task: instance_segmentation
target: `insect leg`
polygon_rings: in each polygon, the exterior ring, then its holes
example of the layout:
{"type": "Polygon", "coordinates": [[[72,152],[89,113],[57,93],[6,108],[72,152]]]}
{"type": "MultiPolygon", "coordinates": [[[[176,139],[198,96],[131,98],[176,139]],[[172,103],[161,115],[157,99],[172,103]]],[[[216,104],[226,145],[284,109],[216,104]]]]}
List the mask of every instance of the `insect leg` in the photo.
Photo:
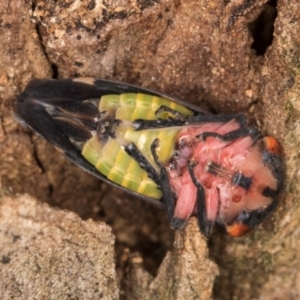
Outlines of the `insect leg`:
{"type": "Polygon", "coordinates": [[[242,137],[250,136],[253,140],[257,140],[261,137],[261,133],[258,129],[251,127],[247,127],[243,128],[240,128],[236,130],[227,133],[223,135],[213,132],[205,132],[200,134],[195,137],[201,141],[205,141],[207,137],[212,137],[216,138],[225,142],[230,142],[242,137]]]}
{"type": "Polygon", "coordinates": [[[173,114],[176,119],[179,120],[186,121],[187,117],[183,115],[183,114],[176,110],[171,108],[172,107],[165,106],[167,105],[163,105],[161,106],[156,110],[155,115],[157,116],[162,113],[164,112],[168,112],[173,114]]]}
{"type": "Polygon", "coordinates": [[[242,128],[246,127],[247,123],[247,117],[243,114],[199,114],[197,115],[189,116],[186,121],[186,125],[195,125],[205,123],[225,123],[231,121],[231,120],[235,120],[241,127],[242,128]]]}
{"type": "Polygon", "coordinates": [[[179,112],[169,107],[163,105],[155,112],[158,113],[165,112],[169,112],[173,114],[175,118],[163,119],[154,120],[136,119],[133,123],[133,128],[136,130],[141,130],[155,128],[162,128],[179,126],[190,125],[197,125],[205,123],[225,123],[234,120],[239,124],[240,124],[241,128],[245,128],[247,124],[247,119],[245,115],[241,114],[219,114],[215,115],[211,114],[210,115],[200,114],[186,117],[179,112]]]}
{"type": "Polygon", "coordinates": [[[247,124],[247,117],[243,114],[199,114],[186,117],[181,113],[176,110],[164,105],[163,105],[157,109],[155,114],[157,115],[163,112],[168,112],[172,113],[177,120],[184,121],[186,125],[197,124],[202,123],[213,122],[211,123],[222,122],[227,122],[231,120],[235,120],[242,126],[240,127],[245,127],[247,124]]]}
{"type": "Polygon", "coordinates": [[[151,152],[155,162],[160,169],[160,187],[163,193],[163,201],[165,204],[167,212],[168,217],[171,223],[172,228],[173,228],[172,224],[172,220],[174,215],[175,207],[175,202],[176,198],[172,190],[169,180],[168,173],[165,167],[158,157],[156,150],[159,144],[159,140],[155,139],[151,145],[151,152]]]}
{"type": "Polygon", "coordinates": [[[211,233],[214,225],[215,224],[207,219],[206,208],[205,192],[203,187],[199,181],[197,179],[194,172],[194,169],[197,164],[198,163],[194,161],[188,163],[188,170],[193,183],[196,186],[197,190],[197,213],[198,223],[200,230],[204,235],[208,237],[211,233]]]}
{"type": "Polygon", "coordinates": [[[185,125],[186,121],[175,119],[167,119],[149,120],[141,119],[137,119],[133,121],[133,127],[135,131],[147,129],[162,128],[179,126],[185,125]]]}
{"type": "Polygon", "coordinates": [[[132,141],[131,143],[130,143],[124,147],[124,149],[128,155],[130,155],[140,166],[148,175],[149,178],[152,179],[159,187],[161,184],[161,182],[160,175],[159,175],[151,164],[143,154],[132,141]]]}

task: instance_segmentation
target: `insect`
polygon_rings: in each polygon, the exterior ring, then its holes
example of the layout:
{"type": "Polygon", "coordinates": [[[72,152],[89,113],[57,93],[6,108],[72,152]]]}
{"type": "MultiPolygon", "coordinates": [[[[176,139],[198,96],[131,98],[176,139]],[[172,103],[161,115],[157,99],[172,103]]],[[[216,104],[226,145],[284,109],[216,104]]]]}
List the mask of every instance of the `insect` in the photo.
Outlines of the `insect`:
{"type": "Polygon", "coordinates": [[[100,179],[159,206],[165,206],[172,229],[182,229],[192,215],[197,215],[200,231],[206,236],[210,235],[215,223],[225,227],[228,233],[233,236],[243,235],[262,222],[277,206],[279,193],[283,184],[283,163],[280,143],[273,137],[264,135],[259,129],[247,126],[247,118],[242,114],[209,114],[190,104],[169,97],[158,92],[128,84],[105,80],[85,78],[54,80],[33,80],[19,97],[15,109],[15,116],[19,122],[47,140],[67,158],[86,171],[100,179]]]}

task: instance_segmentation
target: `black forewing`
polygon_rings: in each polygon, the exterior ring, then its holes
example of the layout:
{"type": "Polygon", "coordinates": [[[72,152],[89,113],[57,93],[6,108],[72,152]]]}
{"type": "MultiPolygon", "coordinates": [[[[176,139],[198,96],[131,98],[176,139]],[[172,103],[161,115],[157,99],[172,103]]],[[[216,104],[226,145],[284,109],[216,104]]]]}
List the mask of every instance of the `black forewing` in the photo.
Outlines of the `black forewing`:
{"type": "Polygon", "coordinates": [[[190,104],[178,100],[158,92],[129,84],[106,80],[86,78],[72,79],[50,80],[49,79],[35,80],[29,83],[23,93],[18,97],[15,112],[16,119],[24,126],[29,128],[55,146],[64,156],[89,173],[106,182],[127,192],[143,199],[157,205],[162,206],[161,202],[129,190],[109,180],[97,170],[93,165],[86,161],[79,150],[70,142],[69,138],[52,118],[46,110],[47,105],[55,106],[60,105],[78,104],[87,99],[95,98],[99,98],[104,95],[112,94],[131,93],[144,93],[166,98],[184,105],[198,113],[205,114],[206,112],[190,104]]]}

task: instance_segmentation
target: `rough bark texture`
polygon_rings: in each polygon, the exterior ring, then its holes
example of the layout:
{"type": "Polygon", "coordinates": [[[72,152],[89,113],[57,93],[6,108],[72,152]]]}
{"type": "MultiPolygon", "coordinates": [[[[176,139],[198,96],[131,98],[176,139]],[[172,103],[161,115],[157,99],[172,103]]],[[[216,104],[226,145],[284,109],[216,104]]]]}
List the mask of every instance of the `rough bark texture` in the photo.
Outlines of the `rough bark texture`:
{"type": "Polygon", "coordinates": [[[2,299],[119,299],[118,283],[114,266],[114,256],[113,252],[114,238],[109,227],[104,224],[100,224],[90,221],[83,221],[73,213],[60,211],[52,208],[45,204],[38,203],[26,194],[20,197],[2,196],[0,203],[1,214],[0,219],[1,248],[0,253],[1,261],[0,278],[0,293],[2,299]]]}
{"type": "Polygon", "coordinates": [[[56,274],[50,260],[62,265],[71,249],[73,259],[65,264],[66,274],[73,274],[68,282],[61,280],[74,298],[85,299],[98,299],[100,294],[94,294],[96,281],[103,287],[103,299],[118,299],[117,283],[114,273],[115,267],[112,256],[114,238],[106,227],[97,223],[102,220],[111,226],[115,237],[116,268],[121,289],[120,298],[128,299],[296,299],[300,297],[299,221],[300,212],[299,162],[300,126],[299,23],[300,7],[297,0],[234,0],[230,1],[128,0],[83,0],[53,1],[10,0],[0,2],[0,122],[0,175],[2,188],[17,193],[27,193],[39,199],[5,196],[1,198],[0,233],[2,262],[0,282],[7,295],[22,298],[21,294],[48,291],[42,299],[52,298],[49,281],[55,287],[56,274]],[[65,160],[44,141],[25,130],[13,120],[12,109],[16,96],[32,78],[70,77],[87,76],[113,79],[137,84],[158,90],[216,111],[233,112],[241,111],[249,115],[253,122],[280,139],[285,149],[287,176],[284,195],[276,212],[254,232],[243,238],[231,239],[217,229],[209,242],[210,256],[219,266],[219,276],[213,281],[217,271],[214,264],[208,260],[205,242],[198,233],[194,221],[181,233],[176,233],[173,249],[174,234],[169,228],[164,212],[101,183],[65,160]],[[87,271],[86,257],[74,263],[76,254],[87,253],[93,267],[87,271]],[[69,244],[65,249],[67,236],[73,236],[77,245],[69,244]],[[43,268],[38,268],[36,262],[44,252],[43,268]],[[38,235],[46,241],[48,248],[36,239],[38,235]],[[107,241],[108,248],[102,248],[101,241],[107,241]],[[13,236],[22,236],[13,245],[13,236]],[[80,276],[79,270],[84,273],[85,283],[80,276]],[[107,257],[102,259],[100,254],[106,251],[107,257]],[[76,213],[65,213],[62,208],[76,213]],[[214,283],[214,293],[210,295],[214,283]],[[47,202],[51,208],[41,202],[47,202]]]}
{"type": "Polygon", "coordinates": [[[160,300],[167,299],[211,299],[212,286],[211,284],[214,280],[216,275],[218,274],[217,267],[208,257],[208,251],[204,238],[199,238],[199,232],[196,220],[194,218],[186,227],[183,232],[178,232],[175,239],[173,252],[168,252],[161,265],[155,278],[145,271],[141,264],[140,256],[132,256],[126,283],[126,293],[129,299],[143,299],[147,300],[156,299],[160,300]]]}

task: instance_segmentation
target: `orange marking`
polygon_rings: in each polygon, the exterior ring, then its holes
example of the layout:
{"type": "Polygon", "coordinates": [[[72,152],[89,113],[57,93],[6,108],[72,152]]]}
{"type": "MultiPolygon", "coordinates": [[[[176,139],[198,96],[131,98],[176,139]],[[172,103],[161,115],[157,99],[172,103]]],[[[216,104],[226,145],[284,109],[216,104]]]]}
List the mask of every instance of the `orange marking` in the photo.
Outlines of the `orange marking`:
{"type": "Polygon", "coordinates": [[[226,229],[228,233],[229,234],[234,237],[236,237],[244,235],[252,230],[252,228],[248,226],[243,224],[244,223],[238,223],[236,222],[231,225],[227,226],[226,229]]]}
{"type": "Polygon", "coordinates": [[[280,155],[282,155],[282,148],[278,140],[275,138],[271,136],[264,137],[264,140],[265,147],[269,152],[274,153],[280,155]]]}

